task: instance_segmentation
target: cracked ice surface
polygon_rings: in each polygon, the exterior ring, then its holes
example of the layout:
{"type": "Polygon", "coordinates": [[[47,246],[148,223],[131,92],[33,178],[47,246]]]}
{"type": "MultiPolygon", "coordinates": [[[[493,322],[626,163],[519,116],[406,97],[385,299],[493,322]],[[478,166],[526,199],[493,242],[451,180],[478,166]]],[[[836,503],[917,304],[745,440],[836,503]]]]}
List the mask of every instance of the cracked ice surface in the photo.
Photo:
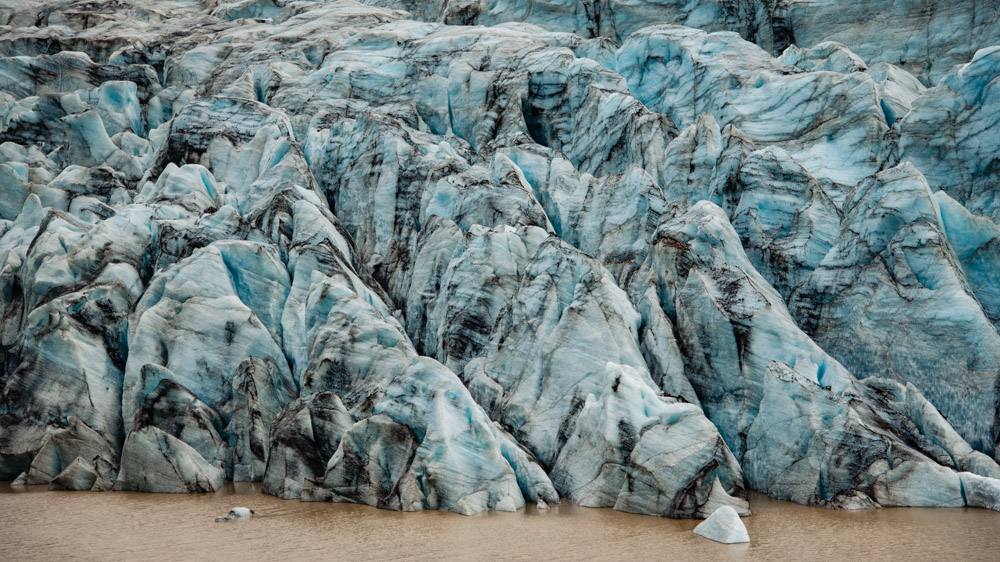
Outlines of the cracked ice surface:
{"type": "Polygon", "coordinates": [[[231,481],[261,481],[265,492],[289,499],[356,502],[396,510],[445,509],[468,514],[560,500],[669,517],[706,517],[720,509],[747,515],[746,489],[806,504],[840,508],[915,505],[1000,507],[1000,335],[998,171],[998,14],[969,1],[914,16],[895,2],[874,2],[859,14],[825,1],[765,0],[748,2],[387,0],[365,2],[0,0],[0,478],[64,489],[207,492],[231,481]],[[885,38],[885,17],[909,31],[885,38]]]}

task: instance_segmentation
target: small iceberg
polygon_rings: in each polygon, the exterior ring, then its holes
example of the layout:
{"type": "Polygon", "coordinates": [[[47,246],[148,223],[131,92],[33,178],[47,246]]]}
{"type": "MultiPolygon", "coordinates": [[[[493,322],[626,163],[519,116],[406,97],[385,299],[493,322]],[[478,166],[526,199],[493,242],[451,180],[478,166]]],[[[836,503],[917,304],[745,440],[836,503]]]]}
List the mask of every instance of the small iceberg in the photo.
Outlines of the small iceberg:
{"type": "Polygon", "coordinates": [[[717,509],[704,521],[694,529],[694,533],[714,541],[727,544],[751,542],[748,533],[736,510],[729,506],[722,506],[717,509]]]}
{"type": "Polygon", "coordinates": [[[227,515],[222,517],[217,517],[215,521],[218,522],[229,521],[241,518],[247,518],[255,514],[254,510],[244,507],[236,507],[231,509],[227,515]]]}

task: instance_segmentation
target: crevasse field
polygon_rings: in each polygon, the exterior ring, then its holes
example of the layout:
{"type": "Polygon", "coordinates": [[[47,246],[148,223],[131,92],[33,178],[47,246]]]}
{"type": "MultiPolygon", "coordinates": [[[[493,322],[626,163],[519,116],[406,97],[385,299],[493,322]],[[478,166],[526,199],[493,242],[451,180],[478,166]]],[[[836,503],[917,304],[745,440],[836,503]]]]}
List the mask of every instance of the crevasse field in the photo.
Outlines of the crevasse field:
{"type": "Polygon", "coordinates": [[[263,492],[288,499],[361,503],[393,510],[505,511],[560,502],[677,518],[705,518],[723,505],[749,515],[748,489],[803,504],[845,509],[899,506],[972,506],[1000,510],[1000,5],[996,1],[673,0],[388,0],[320,2],[273,0],[0,0],[0,480],[72,490],[211,493],[231,481],[260,481],[263,492]]]}

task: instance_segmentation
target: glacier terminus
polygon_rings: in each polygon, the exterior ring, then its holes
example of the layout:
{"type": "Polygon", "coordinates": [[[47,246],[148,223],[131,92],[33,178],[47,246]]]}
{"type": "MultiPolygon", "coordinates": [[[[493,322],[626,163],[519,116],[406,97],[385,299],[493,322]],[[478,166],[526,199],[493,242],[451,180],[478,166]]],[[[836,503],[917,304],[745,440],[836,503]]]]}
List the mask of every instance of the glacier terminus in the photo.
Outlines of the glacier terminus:
{"type": "Polygon", "coordinates": [[[260,482],[263,492],[286,499],[359,503],[391,510],[509,511],[561,502],[676,518],[713,518],[704,533],[742,542],[749,492],[836,510],[899,506],[1000,507],[1000,3],[982,0],[837,2],[833,0],[336,0],[0,0],[0,480],[55,489],[178,493],[215,492],[230,482],[260,482]]]}

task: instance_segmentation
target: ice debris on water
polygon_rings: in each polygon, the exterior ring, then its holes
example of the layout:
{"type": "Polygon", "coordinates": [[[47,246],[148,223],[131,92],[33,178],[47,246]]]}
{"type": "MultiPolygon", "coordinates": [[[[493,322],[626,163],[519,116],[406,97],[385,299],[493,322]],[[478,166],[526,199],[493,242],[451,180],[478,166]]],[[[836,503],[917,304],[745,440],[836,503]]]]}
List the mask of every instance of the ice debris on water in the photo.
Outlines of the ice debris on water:
{"type": "Polygon", "coordinates": [[[707,518],[696,526],[693,532],[708,539],[725,544],[749,543],[750,539],[746,528],[736,511],[728,506],[722,506],[715,511],[707,518]]]}
{"type": "Polygon", "coordinates": [[[257,513],[253,510],[245,507],[233,507],[226,516],[218,517],[214,521],[219,522],[229,521],[242,518],[248,518],[257,513]]]}

